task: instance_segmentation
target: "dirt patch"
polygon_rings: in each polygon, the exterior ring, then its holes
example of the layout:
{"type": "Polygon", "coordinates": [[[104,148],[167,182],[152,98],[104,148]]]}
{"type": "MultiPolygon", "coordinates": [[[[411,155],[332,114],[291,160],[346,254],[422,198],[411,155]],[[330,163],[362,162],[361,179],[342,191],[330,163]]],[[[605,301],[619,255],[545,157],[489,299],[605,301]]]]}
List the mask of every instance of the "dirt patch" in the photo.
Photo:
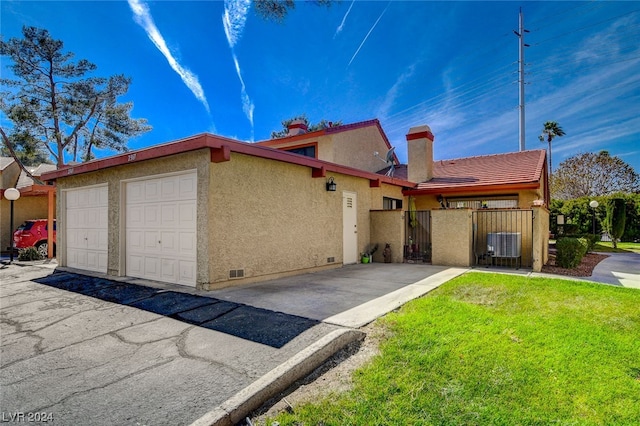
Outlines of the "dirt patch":
{"type": "Polygon", "coordinates": [[[349,391],[353,387],[352,372],[363,366],[379,353],[379,343],[389,336],[389,332],[382,326],[375,322],[359,329],[367,334],[363,341],[353,343],[338,352],[308,376],[293,384],[290,388],[273,398],[250,417],[252,426],[266,425],[267,419],[275,416],[279,413],[285,411],[291,412],[295,407],[308,402],[316,401],[330,395],[349,391]]]}
{"type": "Polygon", "coordinates": [[[549,260],[547,264],[542,267],[542,272],[567,276],[584,277],[588,277],[592,275],[593,270],[598,263],[608,257],[608,255],[589,253],[584,256],[580,264],[575,268],[567,269],[556,265],[556,256],[554,252],[549,252],[549,260]]]}

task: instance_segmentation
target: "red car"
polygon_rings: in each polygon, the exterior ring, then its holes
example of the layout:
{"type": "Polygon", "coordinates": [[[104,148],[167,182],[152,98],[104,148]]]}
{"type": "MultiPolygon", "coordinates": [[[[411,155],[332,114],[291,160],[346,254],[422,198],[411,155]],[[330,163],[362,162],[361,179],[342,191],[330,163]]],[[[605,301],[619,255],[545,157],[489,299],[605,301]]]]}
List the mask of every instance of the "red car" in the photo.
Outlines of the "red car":
{"type": "MultiPolygon", "coordinates": [[[[13,235],[14,247],[20,249],[35,246],[40,254],[45,258],[47,257],[48,253],[47,234],[48,236],[48,221],[45,219],[38,219],[36,220],[28,220],[17,228],[13,235]]],[[[54,219],[54,230],[53,234],[54,250],[55,255],[56,231],[56,222],[54,219]]]]}

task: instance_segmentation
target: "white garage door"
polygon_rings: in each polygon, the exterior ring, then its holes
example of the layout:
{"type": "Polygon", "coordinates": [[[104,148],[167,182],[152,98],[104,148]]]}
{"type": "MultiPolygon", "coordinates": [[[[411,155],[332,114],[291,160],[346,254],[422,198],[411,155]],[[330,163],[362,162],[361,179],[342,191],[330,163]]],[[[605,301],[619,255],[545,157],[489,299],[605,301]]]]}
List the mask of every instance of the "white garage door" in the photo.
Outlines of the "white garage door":
{"type": "Polygon", "coordinates": [[[74,189],[65,191],[66,219],[66,262],[69,267],[107,273],[108,243],[108,189],[105,185],[74,189]]]}
{"type": "Polygon", "coordinates": [[[126,188],[126,275],[148,279],[194,286],[196,282],[196,228],[197,210],[196,199],[197,179],[195,171],[183,174],[164,176],[137,181],[127,182],[126,188]]]}

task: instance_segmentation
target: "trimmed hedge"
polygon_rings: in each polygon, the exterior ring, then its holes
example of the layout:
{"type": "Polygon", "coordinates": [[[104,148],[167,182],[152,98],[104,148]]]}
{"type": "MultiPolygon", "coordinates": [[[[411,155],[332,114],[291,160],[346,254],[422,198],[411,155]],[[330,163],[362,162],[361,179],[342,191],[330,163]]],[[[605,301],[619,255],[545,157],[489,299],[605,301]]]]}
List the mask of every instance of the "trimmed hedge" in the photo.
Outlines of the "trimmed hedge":
{"type": "Polygon", "coordinates": [[[571,238],[568,237],[557,240],[556,245],[557,252],[556,257],[556,265],[565,268],[574,268],[578,266],[586,253],[589,244],[585,238],[571,238]]]}

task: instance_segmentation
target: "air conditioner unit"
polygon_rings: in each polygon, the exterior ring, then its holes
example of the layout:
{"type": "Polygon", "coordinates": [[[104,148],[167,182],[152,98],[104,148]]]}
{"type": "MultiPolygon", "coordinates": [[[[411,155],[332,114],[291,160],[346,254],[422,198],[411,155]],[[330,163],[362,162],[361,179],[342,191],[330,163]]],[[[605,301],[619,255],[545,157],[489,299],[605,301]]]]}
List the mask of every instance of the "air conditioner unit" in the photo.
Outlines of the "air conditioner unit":
{"type": "Polygon", "coordinates": [[[505,257],[516,258],[521,257],[521,233],[497,232],[499,233],[487,233],[487,246],[488,252],[490,252],[492,257],[505,257]]]}

